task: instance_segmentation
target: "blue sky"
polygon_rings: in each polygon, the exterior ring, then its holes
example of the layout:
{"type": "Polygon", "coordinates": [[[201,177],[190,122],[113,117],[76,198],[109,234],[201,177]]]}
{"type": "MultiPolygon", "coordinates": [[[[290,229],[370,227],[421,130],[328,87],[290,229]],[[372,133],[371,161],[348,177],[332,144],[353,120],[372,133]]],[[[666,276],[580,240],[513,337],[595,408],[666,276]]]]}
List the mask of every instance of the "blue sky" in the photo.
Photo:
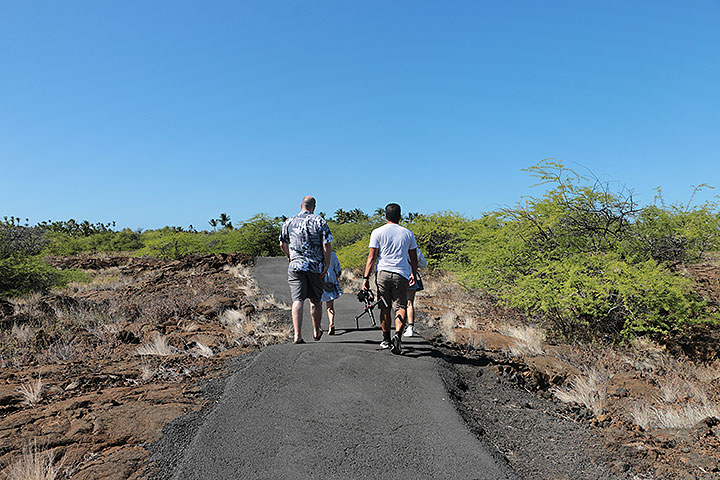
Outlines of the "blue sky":
{"type": "Polygon", "coordinates": [[[655,187],[662,186],[667,201],[687,201],[693,186],[704,182],[719,187],[700,196],[710,200],[720,192],[720,1],[405,1],[295,0],[221,1],[143,0],[63,1],[1,0],[0,17],[0,215],[15,215],[35,221],[76,218],[144,229],[175,225],[209,228],[207,221],[225,211],[236,223],[261,212],[273,215],[294,215],[304,194],[316,195],[319,211],[359,208],[368,212],[393,201],[414,212],[454,211],[473,217],[542,192],[522,170],[547,157],[632,190],[643,203],[652,201],[655,187]]]}

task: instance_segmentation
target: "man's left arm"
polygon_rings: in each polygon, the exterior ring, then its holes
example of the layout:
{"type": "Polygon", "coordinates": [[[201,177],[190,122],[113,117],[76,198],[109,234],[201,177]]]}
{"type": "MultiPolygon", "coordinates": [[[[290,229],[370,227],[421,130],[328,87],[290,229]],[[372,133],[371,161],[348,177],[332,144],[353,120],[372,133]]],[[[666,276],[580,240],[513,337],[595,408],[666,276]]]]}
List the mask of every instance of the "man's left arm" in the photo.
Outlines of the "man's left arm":
{"type": "Polygon", "coordinates": [[[417,249],[410,249],[408,252],[412,272],[410,280],[410,285],[413,285],[418,277],[418,262],[417,249]]]}

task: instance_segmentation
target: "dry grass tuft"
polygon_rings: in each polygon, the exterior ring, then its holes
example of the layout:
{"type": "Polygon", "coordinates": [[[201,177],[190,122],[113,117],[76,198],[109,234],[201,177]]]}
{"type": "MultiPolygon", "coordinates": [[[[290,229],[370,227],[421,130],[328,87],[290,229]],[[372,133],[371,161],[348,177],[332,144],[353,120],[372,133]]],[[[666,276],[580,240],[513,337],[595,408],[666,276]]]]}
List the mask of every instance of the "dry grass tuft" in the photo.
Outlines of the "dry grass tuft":
{"type": "Polygon", "coordinates": [[[11,332],[12,336],[17,339],[21,343],[27,343],[35,338],[35,333],[32,327],[27,324],[20,326],[15,323],[12,327],[11,332]]]}
{"type": "Polygon", "coordinates": [[[46,451],[42,452],[38,450],[37,445],[24,447],[22,455],[11,463],[4,472],[6,480],[53,480],[59,478],[61,473],[61,464],[55,464],[55,456],[54,452],[46,451]]]}
{"type": "Polygon", "coordinates": [[[227,325],[231,325],[247,321],[248,317],[246,313],[243,311],[235,309],[226,309],[219,318],[220,323],[227,325]]]}
{"type": "Polygon", "coordinates": [[[31,406],[34,406],[38,404],[42,398],[43,383],[40,376],[38,376],[38,379],[21,385],[17,390],[24,397],[23,404],[31,406]]]}
{"type": "Polygon", "coordinates": [[[514,338],[517,342],[508,349],[508,353],[512,356],[518,357],[525,355],[540,355],[544,353],[543,347],[546,339],[544,332],[538,328],[529,325],[520,327],[508,326],[500,327],[499,332],[507,336],[514,338]]]}
{"type": "Polygon", "coordinates": [[[140,377],[143,382],[147,382],[153,379],[155,375],[155,369],[149,365],[142,365],[140,368],[140,373],[141,373],[140,377]]]}
{"type": "Polygon", "coordinates": [[[591,369],[583,376],[575,377],[570,383],[570,387],[566,389],[558,388],[553,388],[552,391],[556,398],[566,403],[575,403],[583,405],[594,412],[596,415],[602,412],[607,396],[604,377],[595,369],[591,369]]]}
{"type": "Polygon", "coordinates": [[[708,398],[706,392],[696,383],[690,380],[683,378],[676,373],[672,373],[663,376],[659,379],[660,395],[659,400],[667,404],[671,404],[683,401],[691,401],[704,404],[708,402],[708,398]]]}
{"type": "Polygon", "coordinates": [[[191,352],[192,356],[199,356],[207,358],[212,357],[214,354],[211,348],[198,341],[195,341],[195,345],[191,352]]]}
{"type": "Polygon", "coordinates": [[[182,372],[177,369],[166,366],[162,364],[156,367],[145,364],[140,367],[140,379],[145,383],[152,381],[169,381],[176,382],[182,379],[183,374],[188,374],[187,369],[182,372]]]}
{"type": "Polygon", "coordinates": [[[720,360],[717,360],[711,364],[695,366],[695,375],[698,380],[704,384],[708,384],[720,378],[720,360]]]}
{"type": "Polygon", "coordinates": [[[250,267],[245,265],[226,265],[222,268],[232,275],[238,278],[246,280],[252,278],[252,272],[250,267]]]}
{"type": "Polygon", "coordinates": [[[291,310],[290,306],[276,299],[273,294],[263,295],[252,276],[251,268],[243,265],[232,266],[226,265],[224,270],[236,277],[244,280],[245,284],[237,288],[245,297],[249,298],[258,310],[264,310],[273,308],[277,308],[283,310],[291,310]]]}
{"type": "Polygon", "coordinates": [[[228,343],[234,343],[238,345],[251,345],[264,346],[281,342],[289,338],[291,331],[290,325],[279,326],[273,323],[268,316],[263,314],[250,317],[236,310],[228,310],[226,313],[230,312],[227,316],[224,314],[221,320],[226,326],[226,334],[228,343]]]}
{"type": "Polygon", "coordinates": [[[26,313],[26,311],[22,311],[22,307],[28,307],[38,303],[42,297],[42,293],[33,293],[25,296],[11,298],[10,302],[14,304],[17,312],[18,308],[22,313],[26,313]]]}
{"type": "Polygon", "coordinates": [[[662,408],[644,405],[635,405],[631,413],[631,416],[634,423],[646,429],[658,428],[669,429],[682,429],[691,428],[704,419],[708,417],[720,418],[720,407],[716,405],[687,405],[680,407],[674,407],[670,406],[662,408]]]}
{"type": "Polygon", "coordinates": [[[447,312],[442,315],[438,321],[438,326],[441,333],[447,340],[452,342],[456,341],[455,329],[458,325],[459,321],[458,315],[453,312],[447,312]]]}
{"type": "Polygon", "coordinates": [[[269,294],[267,295],[263,295],[258,297],[254,303],[258,310],[264,310],[272,308],[277,308],[283,310],[289,310],[292,308],[290,306],[280,301],[275,298],[274,294],[269,294]]]}
{"type": "Polygon", "coordinates": [[[479,329],[480,326],[477,318],[475,317],[465,317],[462,322],[461,326],[468,329],[475,330],[479,329]]]}
{"type": "Polygon", "coordinates": [[[199,324],[192,322],[182,327],[182,331],[190,333],[198,330],[201,328],[199,324]]]}
{"type": "Polygon", "coordinates": [[[176,350],[171,346],[170,346],[165,336],[156,332],[153,337],[151,343],[142,345],[136,348],[136,355],[168,356],[174,354],[176,350]]]}

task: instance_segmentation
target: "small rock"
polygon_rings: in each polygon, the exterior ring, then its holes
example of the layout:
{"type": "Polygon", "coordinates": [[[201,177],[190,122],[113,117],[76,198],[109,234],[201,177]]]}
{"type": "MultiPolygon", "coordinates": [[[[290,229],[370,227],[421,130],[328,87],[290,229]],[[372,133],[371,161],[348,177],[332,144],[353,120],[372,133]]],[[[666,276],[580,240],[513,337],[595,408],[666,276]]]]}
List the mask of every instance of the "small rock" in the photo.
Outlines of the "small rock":
{"type": "Polygon", "coordinates": [[[0,299],[0,318],[5,317],[9,317],[13,315],[14,315],[14,305],[10,302],[6,300],[0,299]]]}
{"type": "Polygon", "coordinates": [[[128,331],[125,330],[118,332],[117,337],[120,342],[127,344],[140,344],[140,339],[136,335],[128,331]]]}
{"type": "Polygon", "coordinates": [[[72,403],[67,409],[68,410],[72,410],[89,407],[88,406],[92,403],[88,400],[84,400],[80,401],[77,401],[72,403]]]}

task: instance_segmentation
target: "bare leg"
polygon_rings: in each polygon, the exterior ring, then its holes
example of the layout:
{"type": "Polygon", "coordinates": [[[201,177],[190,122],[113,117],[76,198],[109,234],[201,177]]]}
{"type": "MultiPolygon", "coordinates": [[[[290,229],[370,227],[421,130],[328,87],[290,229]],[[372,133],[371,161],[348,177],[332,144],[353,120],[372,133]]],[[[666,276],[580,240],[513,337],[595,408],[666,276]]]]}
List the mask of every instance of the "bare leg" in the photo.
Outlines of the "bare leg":
{"type": "Polygon", "coordinates": [[[310,311],[313,322],[314,337],[317,337],[320,332],[321,328],[321,322],[323,313],[322,310],[322,302],[319,300],[310,299],[310,311]]]}
{"type": "Polygon", "coordinates": [[[409,290],[408,293],[407,316],[407,321],[408,325],[414,325],[415,317],[414,304],[414,300],[416,292],[415,290],[409,290]]]}
{"type": "Polygon", "coordinates": [[[395,328],[397,334],[402,335],[403,331],[406,321],[406,316],[407,314],[406,309],[398,309],[396,313],[395,320],[395,328]]]}
{"type": "Polygon", "coordinates": [[[383,332],[390,332],[391,316],[391,309],[387,308],[389,309],[382,309],[380,313],[381,321],[381,328],[383,332]]]}
{"type": "Polygon", "coordinates": [[[334,300],[331,300],[326,302],[326,308],[328,316],[329,323],[329,327],[332,328],[334,327],[334,319],[335,315],[334,304],[334,300]]]}
{"type": "Polygon", "coordinates": [[[292,304],[292,315],[294,331],[294,341],[296,342],[302,339],[302,335],[301,330],[303,315],[303,301],[295,300],[292,304]]]}

